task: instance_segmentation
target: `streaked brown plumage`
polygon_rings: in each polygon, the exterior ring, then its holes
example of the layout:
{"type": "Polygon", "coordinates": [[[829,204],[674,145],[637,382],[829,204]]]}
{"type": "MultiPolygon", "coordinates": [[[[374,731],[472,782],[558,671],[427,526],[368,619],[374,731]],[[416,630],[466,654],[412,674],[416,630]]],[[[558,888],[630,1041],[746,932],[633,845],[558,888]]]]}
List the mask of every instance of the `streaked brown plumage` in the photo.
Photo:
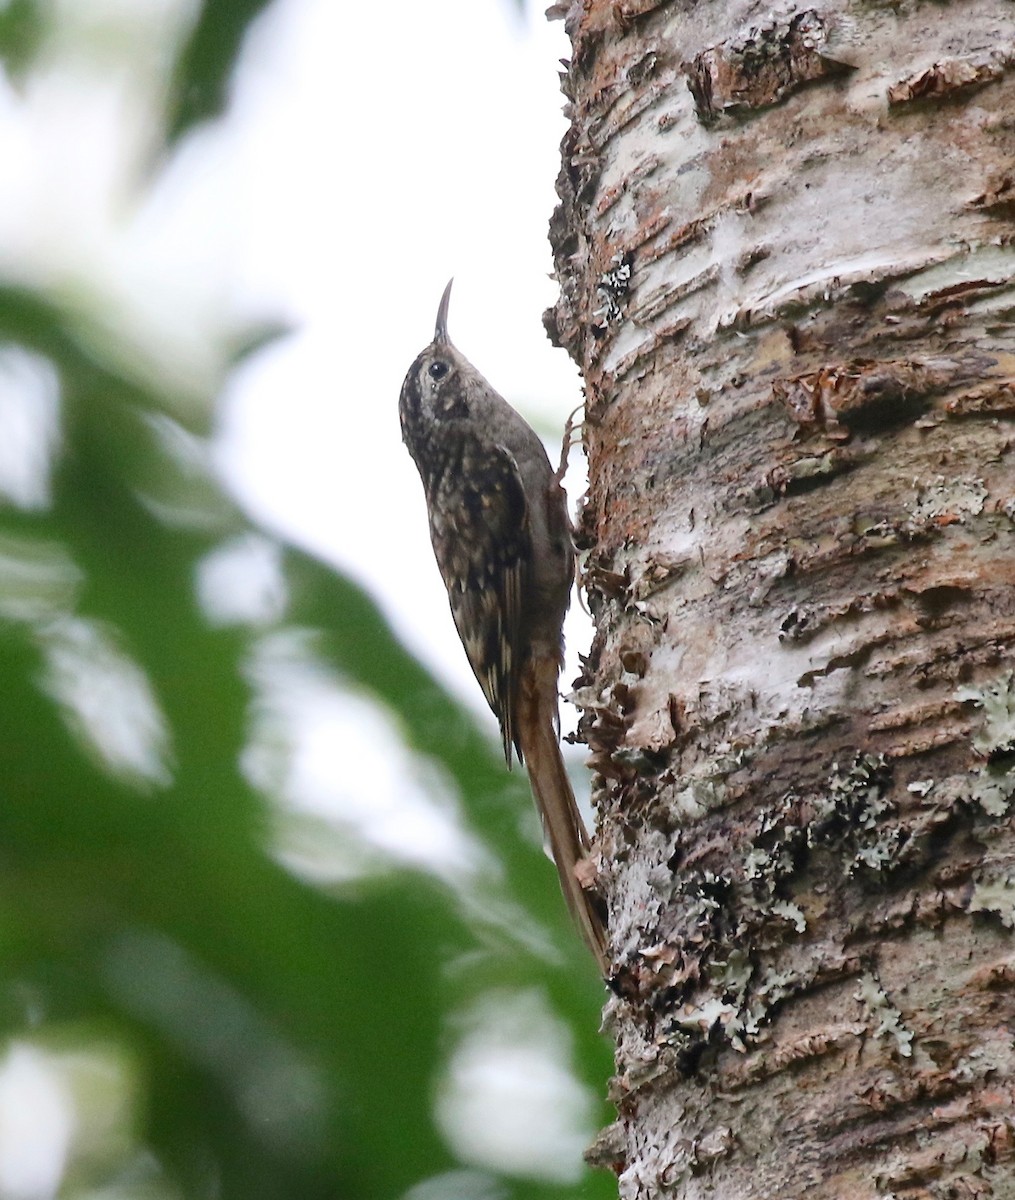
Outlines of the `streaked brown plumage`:
{"type": "Polygon", "coordinates": [[[446,329],[450,282],[440,302],[434,340],[417,356],[402,385],[399,407],[403,438],[422,478],[429,515],[431,538],[456,625],[472,669],[500,725],[506,761],[510,767],[513,753],[527,766],[536,801],[568,906],[605,975],[605,934],[597,902],[580,885],[575,870],[591,846],[565,770],[559,749],[557,681],[562,661],[562,626],[574,573],[574,559],[565,494],[536,433],[450,342],[446,329]]]}

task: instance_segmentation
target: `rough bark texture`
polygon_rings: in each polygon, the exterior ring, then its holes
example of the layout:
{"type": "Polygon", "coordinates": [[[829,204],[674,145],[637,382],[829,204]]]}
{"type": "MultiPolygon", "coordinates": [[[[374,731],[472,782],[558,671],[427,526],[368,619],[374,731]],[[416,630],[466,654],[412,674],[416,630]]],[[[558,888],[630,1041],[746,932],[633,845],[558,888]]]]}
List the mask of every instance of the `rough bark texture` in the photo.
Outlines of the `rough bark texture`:
{"type": "Polygon", "coordinates": [[[719,4],[589,0],[551,9],[566,18],[574,53],[563,80],[571,118],[552,233],[562,296],[546,323],[585,374],[590,487],[582,528],[597,636],[577,697],[597,779],[603,890],[611,906],[617,1118],[589,1154],[618,1172],[622,1197],[1015,1197],[1015,837],[1015,554],[1015,9],[1009,1],[838,3],[771,10],[740,0],[719,4]]]}

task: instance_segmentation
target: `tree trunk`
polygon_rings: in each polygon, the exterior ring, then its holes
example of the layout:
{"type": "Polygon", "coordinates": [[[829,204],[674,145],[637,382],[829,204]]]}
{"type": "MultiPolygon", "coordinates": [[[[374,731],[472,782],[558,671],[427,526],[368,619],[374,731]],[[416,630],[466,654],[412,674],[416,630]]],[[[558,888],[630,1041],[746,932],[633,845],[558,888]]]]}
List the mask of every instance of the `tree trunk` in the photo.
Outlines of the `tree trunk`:
{"type": "Polygon", "coordinates": [[[590,485],[580,532],[597,635],[578,698],[599,808],[600,885],[609,902],[614,970],[607,1022],[617,1038],[616,1123],[601,1134],[589,1157],[618,1171],[621,1197],[1015,1197],[1015,946],[1015,846],[1010,819],[1015,799],[1015,473],[1011,462],[1015,414],[1015,10],[1009,1],[831,3],[773,13],[741,0],[707,4],[580,0],[565,8],[574,55],[564,77],[570,118],[552,232],[561,297],[547,324],[585,372],[590,485]]]}

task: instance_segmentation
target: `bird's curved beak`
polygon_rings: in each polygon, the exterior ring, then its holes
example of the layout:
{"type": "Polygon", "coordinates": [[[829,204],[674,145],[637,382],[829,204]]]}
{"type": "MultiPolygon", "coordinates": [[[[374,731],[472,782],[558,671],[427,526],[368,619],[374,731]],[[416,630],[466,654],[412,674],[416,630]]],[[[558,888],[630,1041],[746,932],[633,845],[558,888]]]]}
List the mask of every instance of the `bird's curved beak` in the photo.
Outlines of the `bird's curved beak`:
{"type": "Polygon", "coordinates": [[[453,282],[453,278],[448,281],[441,298],[437,316],[434,339],[435,343],[444,344],[449,342],[447,327],[447,317],[451,290],[453,282]]]}

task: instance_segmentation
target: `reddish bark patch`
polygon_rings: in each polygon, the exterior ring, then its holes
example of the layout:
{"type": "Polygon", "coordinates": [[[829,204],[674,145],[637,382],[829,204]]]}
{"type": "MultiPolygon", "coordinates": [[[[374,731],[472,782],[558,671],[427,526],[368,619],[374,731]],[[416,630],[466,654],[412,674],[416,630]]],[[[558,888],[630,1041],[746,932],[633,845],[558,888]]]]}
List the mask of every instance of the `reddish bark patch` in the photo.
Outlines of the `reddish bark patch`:
{"type": "Polygon", "coordinates": [[[949,399],[944,406],[947,414],[954,418],[979,417],[1015,417],[1015,380],[1008,379],[977,386],[949,399]]]}
{"type": "Polygon", "coordinates": [[[973,209],[991,213],[998,216],[1009,217],[1015,216],[1015,179],[1009,174],[1002,174],[988,179],[983,192],[972,199],[967,206],[973,209]]]}
{"type": "Polygon", "coordinates": [[[960,96],[997,80],[1015,64],[1015,56],[1008,52],[992,51],[983,55],[942,59],[927,68],[896,83],[888,89],[888,100],[891,107],[919,101],[943,100],[953,96],[960,96]]]}
{"type": "Polygon", "coordinates": [[[932,395],[945,382],[940,374],[912,361],[885,362],[858,360],[849,363],[824,366],[816,371],[774,381],[772,385],[773,396],[784,404],[804,431],[824,430],[848,435],[846,431],[890,426],[916,419],[927,409],[932,395]]]}
{"type": "Polygon", "coordinates": [[[773,22],[753,28],[745,37],[709,47],[683,66],[699,119],[708,124],[722,114],[774,105],[802,86],[820,79],[839,76],[852,70],[851,65],[832,58],[827,52],[829,26],[826,18],[813,10],[807,10],[794,16],[788,23],[773,22]]]}

